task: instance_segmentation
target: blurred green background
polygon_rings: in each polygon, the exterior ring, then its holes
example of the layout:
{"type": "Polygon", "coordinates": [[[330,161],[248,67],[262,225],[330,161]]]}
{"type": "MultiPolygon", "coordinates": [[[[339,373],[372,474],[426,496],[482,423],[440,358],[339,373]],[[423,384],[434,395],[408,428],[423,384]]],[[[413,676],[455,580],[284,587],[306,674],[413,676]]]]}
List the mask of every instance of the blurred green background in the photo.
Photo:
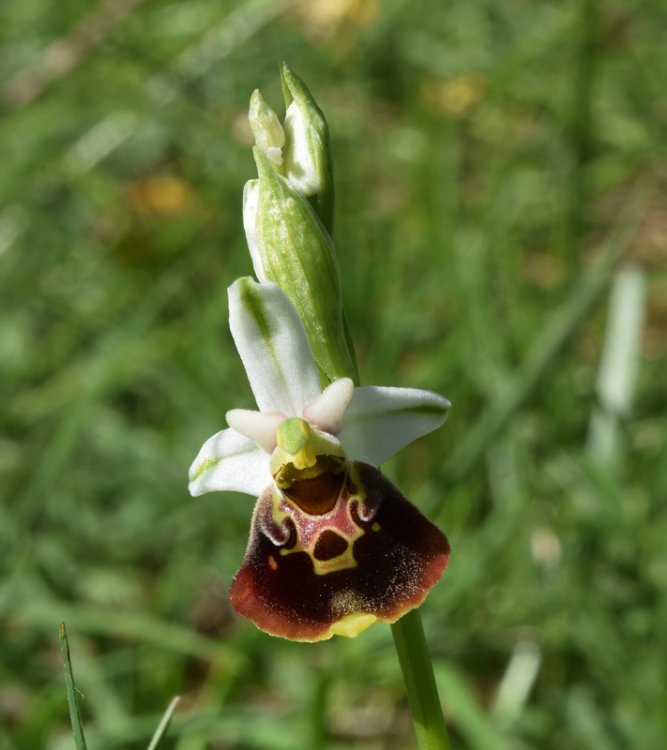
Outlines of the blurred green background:
{"type": "Polygon", "coordinates": [[[247,496],[211,494],[192,500],[186,492],[186,470],[203,441],[224,425],[225,410],[253,403],[227,328],[226,286],[251,270],[241,222],[241,186],[255,174],[245,113],[254,87],[281,111],[277,60],[284,59],[305,79],[328,117],[333,139],[337,188],[336,237],[346,305],[365,383],[434,388],[455,404],[446,427],[408,448],[385,469],[412,500],[448,533],[454,550],[449,570],[421,609],[455,746],[472,750],[665,748],[667,740],[667,432],[665,428],[667,331],[666,6],[659,0],[456,0],[415,3],[404,0],[188,0],[6,0],[0,6],[0,144],[0,391],[3,397],[0,451],[0,747],[9,749],[72,747],[56,636],[59,621],[67,622],[90,748],[144,748],[171,696],[183,696],[164,748],[264,750],[338,748],[413,748],[414,740],[389,627],[377,625],[358,638],[304,646],[272,639],[232,614],[225,591],[243,556],[252,502],[247,496]]]}

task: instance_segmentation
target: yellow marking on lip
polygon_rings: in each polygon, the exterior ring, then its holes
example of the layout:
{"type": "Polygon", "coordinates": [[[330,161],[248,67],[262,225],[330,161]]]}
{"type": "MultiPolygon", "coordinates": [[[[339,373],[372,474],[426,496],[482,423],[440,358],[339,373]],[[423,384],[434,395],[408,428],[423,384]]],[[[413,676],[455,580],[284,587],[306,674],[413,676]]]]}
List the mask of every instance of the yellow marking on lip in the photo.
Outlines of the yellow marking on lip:
{"type": "MultiPolygon", "coordinates": [[[[295,544],[291,548],[282,547],[278,550],[278,554],[283,557],[300,552],[307,554],[313,564],[313,572],[317,575],[324,575],[338,571],[357,567],[358,563],[355,558],[353,549],[355,541],[363,536],[366,531],[354,521],[348,504],[345,504],[345,516],[349,525],[347,531],[343,529],[336,523],[326,523],[319,527],[315,536],[310,538],[304,546],[302,535],[303,529],[302,525],[305,515],[301,509],[287,498],[287,502],[293,509],[292,513],[286,512],[278,506],[274,506],[274,513],[283,517],[290,517],[294,523],[297,531],[295,544]],[[345,551],[333,558],[322,560],[315,558],[314,551],[318,540],[324,531],[332,531],[347,541],[348,545],[345,551]]],[[[336,505],[326,516],[334,518],[343,501],[339,495],[336,505]]]]}
{"type": "Polygon", "coordinates": [[[375,615],[366,613],[355,613],[346,616],[332,625],[328,631],[333,635],[338,635],[351,638],[355,637],[375,623],[378,619],[375,615]]]}

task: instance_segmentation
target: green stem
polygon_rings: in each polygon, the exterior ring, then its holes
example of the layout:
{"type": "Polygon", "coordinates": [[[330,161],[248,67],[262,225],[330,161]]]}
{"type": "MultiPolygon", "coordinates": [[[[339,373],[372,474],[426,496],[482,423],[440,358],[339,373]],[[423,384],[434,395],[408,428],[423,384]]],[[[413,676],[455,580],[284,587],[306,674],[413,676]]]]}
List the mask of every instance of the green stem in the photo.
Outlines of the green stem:
{"type": "Polygon", "coordinates": [[[421,619],[418,609],[414,609],[392,625],[392,632],[403,675],[417,741],[419,750],[449,750],[450,745],[421,619]]]}

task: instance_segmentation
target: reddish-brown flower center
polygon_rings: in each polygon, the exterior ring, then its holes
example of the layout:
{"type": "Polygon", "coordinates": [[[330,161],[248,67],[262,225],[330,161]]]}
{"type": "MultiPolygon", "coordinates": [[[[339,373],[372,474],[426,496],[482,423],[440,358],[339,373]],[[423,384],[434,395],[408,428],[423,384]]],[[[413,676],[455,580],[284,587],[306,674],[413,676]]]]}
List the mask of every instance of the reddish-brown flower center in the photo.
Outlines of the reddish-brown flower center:
{"type": "Polygon", "coordinates": [[[302,470],[296,469],[292,463],[288,463],[282,466],[274,478],[280,490],[293,502],[306,513],[310,515],[322,515],[332,510],[341,491],[346,475],[346,464],[343,458],[327,455],[318,455],[314,465],[302,470]]]}

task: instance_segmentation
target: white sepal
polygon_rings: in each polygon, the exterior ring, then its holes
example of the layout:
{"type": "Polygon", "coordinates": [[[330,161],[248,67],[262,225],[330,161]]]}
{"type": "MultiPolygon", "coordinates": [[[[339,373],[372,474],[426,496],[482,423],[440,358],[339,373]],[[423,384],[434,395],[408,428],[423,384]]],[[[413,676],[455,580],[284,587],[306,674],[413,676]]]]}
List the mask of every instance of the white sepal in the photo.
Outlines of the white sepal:
{"type": "Polygon", "coordinates": [[[195,497],[210,491],[238,491],[254,496],[259,495],[272,481],[269,469],[269,462],[266,453],[252,441],[230,428],[217,433],[205,442],[189,470],[189,491],[195,497]]]}
{"type": "Polygon", "coordinates": [[[377,466],[413,441],[437,428],[444,423],[451,404],[447,399],[433,392],[419,389],[370,386],[355,388],[351,402],[346,412],[342,429],[338,435],[348,459],[366,462],[377,466]]]}
{"type": "Polygon", "coordinates": [[[257,404],[261,412],[280,412],[288,416],[299,416],[307,403],[320,393],[319,375],[307,341],[303,325],[294,308],[278,285],[268,282],[259,284],[250,278],[246,277],[237,280],[229,289],[229,317],[230,329],[247,374],[257,404]]]}

